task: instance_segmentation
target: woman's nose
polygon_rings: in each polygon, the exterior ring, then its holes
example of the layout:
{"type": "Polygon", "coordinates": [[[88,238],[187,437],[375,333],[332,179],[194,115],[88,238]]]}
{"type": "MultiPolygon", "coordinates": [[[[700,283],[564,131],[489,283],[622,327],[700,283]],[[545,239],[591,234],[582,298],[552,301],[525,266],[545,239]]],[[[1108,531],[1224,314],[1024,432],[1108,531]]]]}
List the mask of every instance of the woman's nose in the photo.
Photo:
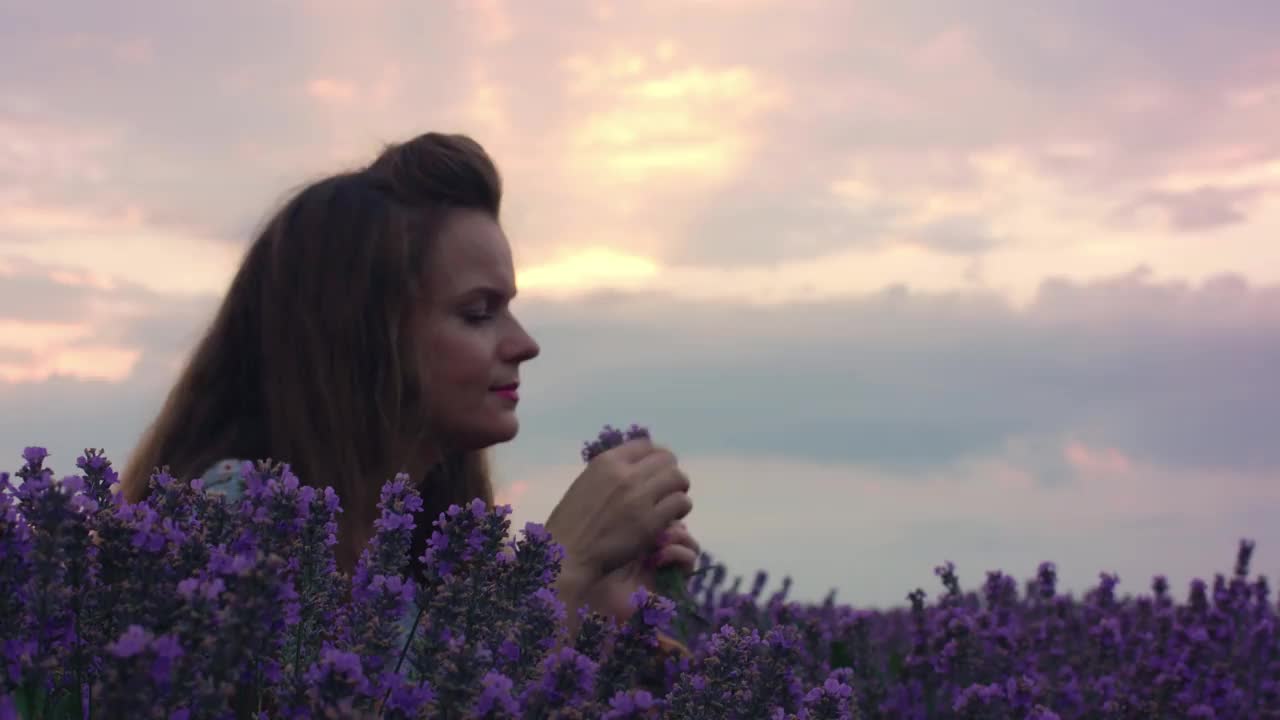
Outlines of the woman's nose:
{"type": "Polygon", "coordinates": [[[517,322],[515,326],[515,332],[508,344],[507,359],[514,363],[524,362],[536,358],[540,353],[540,347],[536,340],[517,322]]]}

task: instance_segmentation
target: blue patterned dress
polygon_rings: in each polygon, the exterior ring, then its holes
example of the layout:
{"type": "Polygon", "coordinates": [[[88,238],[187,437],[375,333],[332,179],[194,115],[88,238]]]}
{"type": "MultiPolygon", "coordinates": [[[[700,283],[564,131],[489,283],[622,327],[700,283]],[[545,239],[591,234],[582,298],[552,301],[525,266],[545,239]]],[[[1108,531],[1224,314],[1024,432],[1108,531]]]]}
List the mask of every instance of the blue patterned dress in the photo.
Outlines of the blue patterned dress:
{"type": "Polygon", "coordinates": [[[224,495],[229,503],[235,503],[243,496],[244,486],[241,470],[242,460],[229,458],[220,461],[209,468],[202,476],[203,485],[206,492],[224,495]]]}

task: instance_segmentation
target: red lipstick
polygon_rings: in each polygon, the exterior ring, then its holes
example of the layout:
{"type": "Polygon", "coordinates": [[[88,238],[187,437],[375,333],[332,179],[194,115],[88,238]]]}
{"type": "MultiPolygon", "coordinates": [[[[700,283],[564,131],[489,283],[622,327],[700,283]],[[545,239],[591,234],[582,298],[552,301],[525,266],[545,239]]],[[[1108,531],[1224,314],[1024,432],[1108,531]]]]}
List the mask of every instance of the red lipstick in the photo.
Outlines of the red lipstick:
{"type": "Polygon", "coordinates": [[[493,387],[490,391],[512,401],[518,401],[518,391],[517,393],[518,383],[510,383],[505,385],[493,387]]]}

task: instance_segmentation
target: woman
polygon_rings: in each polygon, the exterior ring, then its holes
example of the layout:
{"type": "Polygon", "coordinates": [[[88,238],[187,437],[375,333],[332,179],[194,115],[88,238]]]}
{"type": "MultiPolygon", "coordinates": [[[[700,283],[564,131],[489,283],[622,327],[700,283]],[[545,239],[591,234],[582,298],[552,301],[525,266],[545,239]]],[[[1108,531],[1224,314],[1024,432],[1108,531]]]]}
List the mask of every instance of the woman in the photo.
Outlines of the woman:
{"type": "MultiPolygon", "coordinates": [[[[494,502],[484,449],[516,437],[519,367],[540,352],[508,307],[516,292],[511,250],[499,222],[502,181],[486,151],[466,136],[430,133],[385,149],[367,169],[327,177],[302,189],[268,223],[248,251],[219,310],[155,420],[142,437],[120,479],[126,499],[139,501],[155,468],[167,465],[175,477],[192,478],[228,459],[273,459],[287,462],[304,483],[333,486],[342,500],[336,556],[340,568],[349,572],[372,535],[381,484],[403,470],[419,481],[425,508],[418,520],[414,557],[422,553],[432,520],[451,504],[463,504],[476,497],[494,502]]],[[[699,547],[681,521],[691,510],[688,480],[669,451],[639,439],[599,455],[574,481],[545,524],[566,553],[557,589],[573,623],[582,604],[623,619],[629,614],[628,598],[642,583],[652,589],[656,567],[672,564],[692,573],[699,547]]]]}

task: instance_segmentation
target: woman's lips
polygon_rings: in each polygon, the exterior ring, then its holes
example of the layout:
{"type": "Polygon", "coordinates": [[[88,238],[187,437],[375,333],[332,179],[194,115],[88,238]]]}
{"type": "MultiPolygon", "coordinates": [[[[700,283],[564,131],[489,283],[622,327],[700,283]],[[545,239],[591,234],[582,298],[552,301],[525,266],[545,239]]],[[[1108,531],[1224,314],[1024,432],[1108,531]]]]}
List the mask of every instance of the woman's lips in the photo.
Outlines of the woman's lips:
{"type": "Polygon", "coordinates": [[[519,398],[517,393],[518,383],[514,383],[491,388],[491,391],[503,397],[512,401],[518,401],[519,398]]]}

